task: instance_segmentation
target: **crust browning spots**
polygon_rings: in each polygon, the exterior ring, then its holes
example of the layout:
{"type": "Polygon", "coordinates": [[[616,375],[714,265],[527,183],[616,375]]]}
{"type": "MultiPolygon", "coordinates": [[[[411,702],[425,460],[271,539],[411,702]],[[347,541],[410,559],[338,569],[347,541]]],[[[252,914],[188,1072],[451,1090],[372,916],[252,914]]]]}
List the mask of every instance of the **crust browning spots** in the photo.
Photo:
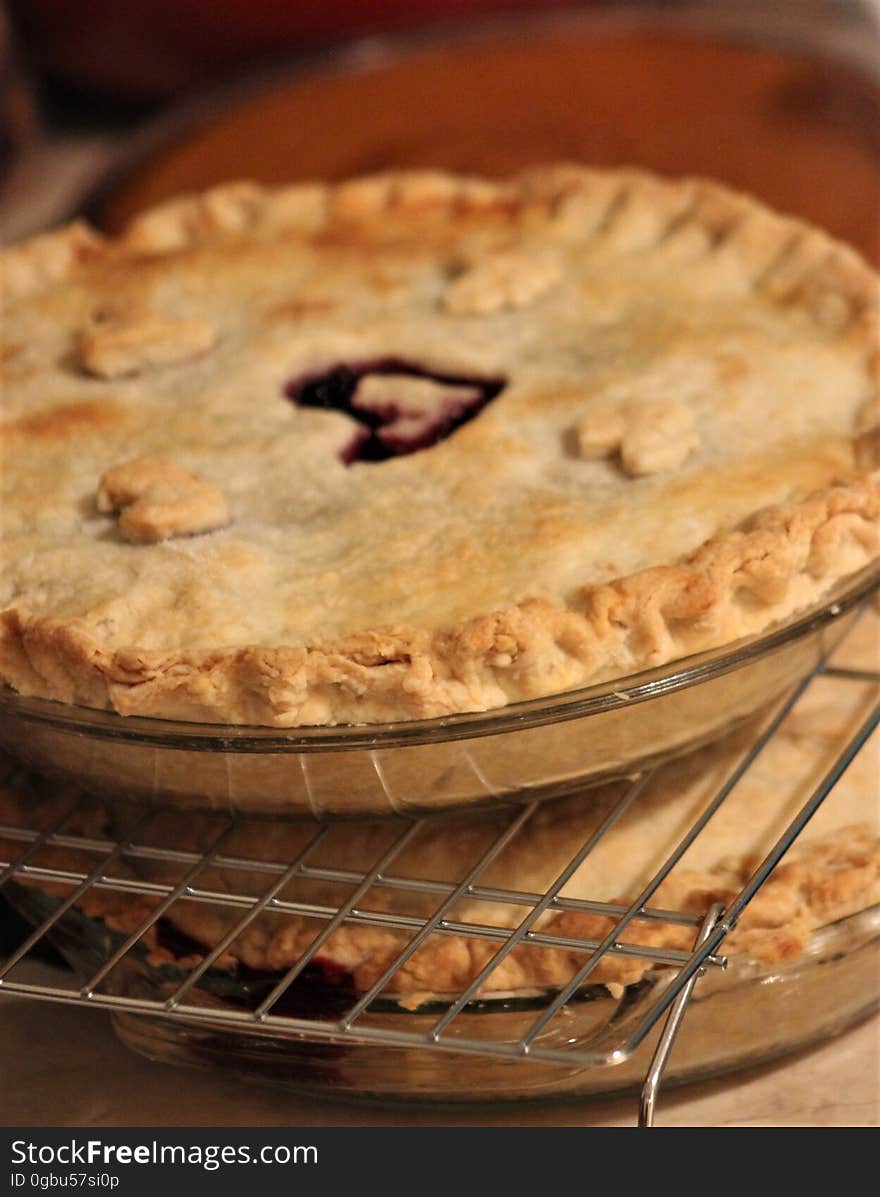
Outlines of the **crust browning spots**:
{"type": "Polygon", "coordinates": [[[24,345],[19,342],[5,342],[0,344],[0,383],[10,383],[16,380],[25,378],[35,370],[28,365],[24,350],[24,345]]]}
{"type": "Polygon", "coordinates": [[[120,405],[108,400],[92,400],[43,408],[31,414],[0,424],[0,431],[4,436],[19,440],[47,443],[76,439],[81,436],[113,429],[125,425],[127,418],[126,412],[120,405]]]}
{"type": "Polygon", "coordinates": [[[381,258],[388,260],[399,259],[403,261],[429,260],[445,253],[454,240],[453,231],[447,226],[427,223],[420,232],[397,223],[380,230],[361,224],[337,224],[314,235],[309,241],[313,249],[321,254],[337,254],[339,260],[360,272],[378,264],[381,258]]]}
{"type": "Polygon", "coordinates": [[[328,299],[310,299],[303,297],[296,297],[284,301],[272,307],[266,314],[268,319],[280,321],[294,321],[328,315],[339,305],[328,299]]]}
{"type": "Polygon", "coordinates": [[[716,367],[719,379],[725,383],[737,382],[749,376],[751,369],[748,361],[741,354],[725,353],[716,358],[716,367]]]}

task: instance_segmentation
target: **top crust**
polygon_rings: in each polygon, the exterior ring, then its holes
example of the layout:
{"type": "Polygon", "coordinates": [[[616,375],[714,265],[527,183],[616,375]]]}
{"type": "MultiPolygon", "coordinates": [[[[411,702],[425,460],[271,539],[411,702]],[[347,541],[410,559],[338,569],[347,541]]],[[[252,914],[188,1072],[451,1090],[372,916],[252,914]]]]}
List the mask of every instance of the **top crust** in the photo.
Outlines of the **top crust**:
{"type": "Polygon", "coordinates": [[[712,183],[558,166],[499,183],[420,172],[274,190],[238,183],[147,211],[115,242],[76,224],[3,254],[3,579],[0,591],[0,677],[23,693],[145,716],[285,726],[423,718],[502,705],[633,672],[760,631],[808,604],[880,554],[880,482],[872,447],[878,396],[878,279],[857,255],[824,234],[712,183]],[[430,449],[379,463],[342,464],[354,425],[342,413],[294,407],[284,396],[285,384],[341,364],[402,359],[440,377],[505,379],[505,389],[476,417],[430,449]],[[158,544],[129,543],[95,501],[101,476],[141,457],[200,478],[232,522],[209,534],[171,513],[175,534],[158,544]]]}

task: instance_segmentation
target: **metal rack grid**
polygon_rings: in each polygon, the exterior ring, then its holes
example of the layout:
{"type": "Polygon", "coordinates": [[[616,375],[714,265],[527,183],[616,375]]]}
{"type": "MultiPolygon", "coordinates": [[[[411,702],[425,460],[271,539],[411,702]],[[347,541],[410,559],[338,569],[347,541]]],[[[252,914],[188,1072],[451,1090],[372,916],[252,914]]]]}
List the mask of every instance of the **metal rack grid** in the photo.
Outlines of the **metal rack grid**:
{"type": "Polygon", "coordinates": [[[655,892],[727,799],[818,676],[880,684],[880,670],[835,668],[826,656],[779,705],[706,806],[641,892],[629,905],[562,897],[561,891],[608,831],[638,798],[654,770],[635,779],[543,894],[480,886],[479,876],[528,822],[540,803],[509,808],[509,821],[459,884],[394,875],[393,863],[422,827],[425,819],[395,817],[398,833],[370,870],[310,866],[309,858],[329,831],[318,824],[304,849],[291,861],[251,860],[223,851],[237,825],[234,816],[216,816],[216,833],[206,853],[153,847],[137,838],[151,811],[144,811],[123,838],[109,840],[65,831],[83,799],[75,801],[43,829],[0,824],[0,839],[23,845],[17,858],[0,861],[0,888],[12,881],[62,885],[70,891],[0,967],[0,993],[245,1030],[249,1027],[298,1038],[489,1055],[586,1066],[606,1065],[627,1059],[665,1014],[667,1018],[642,1090],[639,1122],[650,1126],[665,1066],[695,982],[707,967],[726,967],[719,948],[750,902],[880,722],[880,699],[873,702],[806,801],[726,909],[718,904],[700,917],[651,905],[655,892]],[[155,904],[86,982],[65,987],[18,982],[10,977],[16,966],[92,888],[148,898],[155,904]],[[677,972],[651,1003],[633,1032],[609,1049],[596,1051],[577,1044],[551,1048],[538,1042],[540,1034],[590,978],[602,960],[611,955],[633,956],[677,972]],[[174,903],[181,900],[217,905],[242,911],[232,926],[164,1001],[100,991],[102,982],[174,903]],[[551,946],[581,950],[587,958],[565,986],[549,996],[525,1034],[512,1043],[449,1034],[451,1023],[477,998],[487,979],[515,948],[551,946]],[[339,1019],[299,1018],[275,1011],[279,1001],[343,923],[396,929],[412,936],[396,958],[339,1019]],[[428,937],[437,934],[489,940],[499,948],[471,983],[448,1004],[427,1032],[367,1025],[362,1018],[428,937]],[[304,915],[325,924],[303,954],[252,1010],[203,1006],[187,997],[238,936],[262,913],[304,915]],[[609,916],[615,924],[603,939],[564,937],[537,928],[547,911],[576,911],[609,916]],[[359,903],[374,886],[437,897],[439,904],[429,917],[363,909],[359,903]],[[621,940],[624,930],[633,922],[691,925],[695,941],[690,952],[621,940]],[[529,908],[515,928],[463,922],[451,914],[464,898],[529,908]],[[337,882],[354,887],[347,900],[335,907],[280,897],[293,878],[337,882]],[[264,873],[269,885],[260,896],[199,886],[199,876],[210,867],[264,873]],[[126,858],[160,861],[184,868],[175,885],[116,875],[113,868],[126,858]],[[42,848],[70,848],[97,859],[91,870],[48,867],[32,863],[42,848]]]}

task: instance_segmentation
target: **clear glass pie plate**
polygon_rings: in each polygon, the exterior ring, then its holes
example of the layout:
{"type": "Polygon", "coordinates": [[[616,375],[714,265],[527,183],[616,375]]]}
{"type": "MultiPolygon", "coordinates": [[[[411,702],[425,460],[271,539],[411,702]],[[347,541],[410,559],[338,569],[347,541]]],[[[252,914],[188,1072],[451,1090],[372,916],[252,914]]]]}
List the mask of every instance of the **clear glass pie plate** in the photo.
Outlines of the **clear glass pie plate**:
{"type": "MultiPolygon", "coordinates": [[[[216,1027],[121,1014],[113,1016],[117,1033],[128,1046],[145,1055],[175,1063],[232,1070],[259,1079],[331,1094],[462,1102],[591,1096],[640,1090],[657,1044],[662,1022],[631,1054],[610,1065],[563,1064],[428,1051],[411,1048],[376,1049],[240,1033],[216,1027]]],[[[805,951],[794,960],[771,966],[735,955],[723,973],[713,969],[697,983],[665,1075],[665,1083],[692,1082],[772,1060],[840,1033],[878,1008],[877,976],[880,969],[880,908],[873,907],[814,932],[805,951]]],[[[618,993],[599,985],[586,986],[565,1008],[565,1017],[549,1025],[539,1046],[612,1047],[633,1031],[671,977],[660,971],[618,993]]],[[[516,1042],[554,994],[506,995],[478,1003],[458,1018],[457,1035],[501,1042],[516,1042]]],[[[444,1008],[442,1003],[415,1012],[400,1006],[373,1014],[376,1025],[411,1031],[427,1030],[444,1008]]]]}
{"type": "Polygon", "coordinates": [[[0,692],[0,747],[32,767],[113,799],[272,816],[317,818],[426,813],[564,796],[590,785],[633,774],[722,735],[805,677],[850,628],[860,603],[880,584],[880,568],[876,563],[840,583],[817,605],[762,634],[636,675],[487,712],[400,723],[290,729],[191,723],[132,717],[0,692]]]}

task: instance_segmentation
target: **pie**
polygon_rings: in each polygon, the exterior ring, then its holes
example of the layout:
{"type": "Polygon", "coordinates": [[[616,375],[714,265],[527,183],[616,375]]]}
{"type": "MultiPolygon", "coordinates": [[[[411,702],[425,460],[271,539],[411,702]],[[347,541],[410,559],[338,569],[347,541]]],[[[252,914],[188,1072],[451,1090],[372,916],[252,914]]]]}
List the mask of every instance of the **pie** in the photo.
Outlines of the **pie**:
{"type": "MultiPolygon", "coordinates": [[[[715,900],[729,904],[830,766],[876,698],[875,683],[816,679],[647,905],[702,917],[715,900]]],[[[880,730],[875,732],[724,941],[724,950],[768,964],[800,955],[814,930],[880,902],[880,730]]],[[[628,904],[638,895],[752,744],[766,714],[713,743],[656,769],[647,785],[561,890],[563,898],[628,904]]],[[[543,894],[626,791],[628,783],[613,783],[570,798],[542,803],[474,883],[481,888],[543,894]]],[[[415,838],[385,870],[387,877],[459,884],[517,813],[517,807],[424,819],[415,838]]],[[[449,932],[431,934],[385,987],[410,1006],[465,989],[502,944],[487,934],[472,939],[449,932]]],[[[263,913],[229,944],[213,967],[231,978],[280,973],[294,965],[326,923],[305,913],[263,913]]],[[[314,967],[329,984],[362,993],[388,970],[419,924],[411,931],[349,919],[321,945],[314,967]]],[[[141,946],[151,964],[192,968],[229,933],[244,909],[185,899],[177,900],[144,935],[141,946]]],[[[365,874],[402,832],[398,819],[332,823],[304,860],[307,866],[365,874]]],[[[485,981],[483,993],[562,986],[588,960],[587,948],[551,943],[517,946],[485,981]]],[[[43,827],[54,822],[76,794],[67,785],[38,778],[6,760],[0,783],[0,821],[43,827]]],[[[317,834],[317,825],[240,820],[222,851],[249,861],[294,862],[317,834]]],[[[215,842],[222,823],[216,817],[161,811],[134,836],[137,843],[203,852],[215,842]]],[[[160,898],[91,887],[77,904],[83,913],[126,937],[153,911],[160,898]]],[[[444,893],[413,893],[398,885],[375,884],[357,902],[358,911],[428,918],[444,893]]],[[[537,930],[563,940],[603,940],[615,923],[606,913],[556,908],[542,915],[537,930]]],[[[525,906],[470,896],[457,902],[445,919],[478,927],[514,928],[529,911],[525,906]]],[[[618,938],[620,942],[691,951],[696,933],[694,924],[637,919],[618,938]]],[[[276,877],[261,870],[209,866],[192,881],[195,888],[259,897],[276,877]]],[[[120,806],[83,798],[65,831],[113,841],[126,835],[120,806]]],[[[297,877],[277,894],[284,900],[335,909],[350,896],[355,883],[297,877]]],[[[176,885],[187,867],[140,856],[115,861],[105,874],[176,885]]],[[[642,955],[607,954],[590,979],[612,987],[637,982],[654,965],[642,955]]],[[[30,864],[88,873],[96,864],[95,852],[76,852],[71,844],[41,849],[30,864]]],[[[877,650],[880,618],[870,612],[837,663],[857,666],[877,650]]],[[[0,856],[15,860],[22,846],[0,840],[0,856]]],[[[36,882],[62,898],[70,887],[36,882]]]]}
{"type": "Polygon", "coordinates": [[[113,241],[77,224],[5,251],[2,337],[3,567],[0,591],[0,677],[23,694],[144,716],[282,727],[427,718],[493,708],[629,674],[758,633],[808,605],[880,554],[880,476],[878,472],[878,278],[855,253],[816,230],[711,183],[557,166],[500,183],[420,171],[272,190],[238,183],[151,209],[113,241]]]}

